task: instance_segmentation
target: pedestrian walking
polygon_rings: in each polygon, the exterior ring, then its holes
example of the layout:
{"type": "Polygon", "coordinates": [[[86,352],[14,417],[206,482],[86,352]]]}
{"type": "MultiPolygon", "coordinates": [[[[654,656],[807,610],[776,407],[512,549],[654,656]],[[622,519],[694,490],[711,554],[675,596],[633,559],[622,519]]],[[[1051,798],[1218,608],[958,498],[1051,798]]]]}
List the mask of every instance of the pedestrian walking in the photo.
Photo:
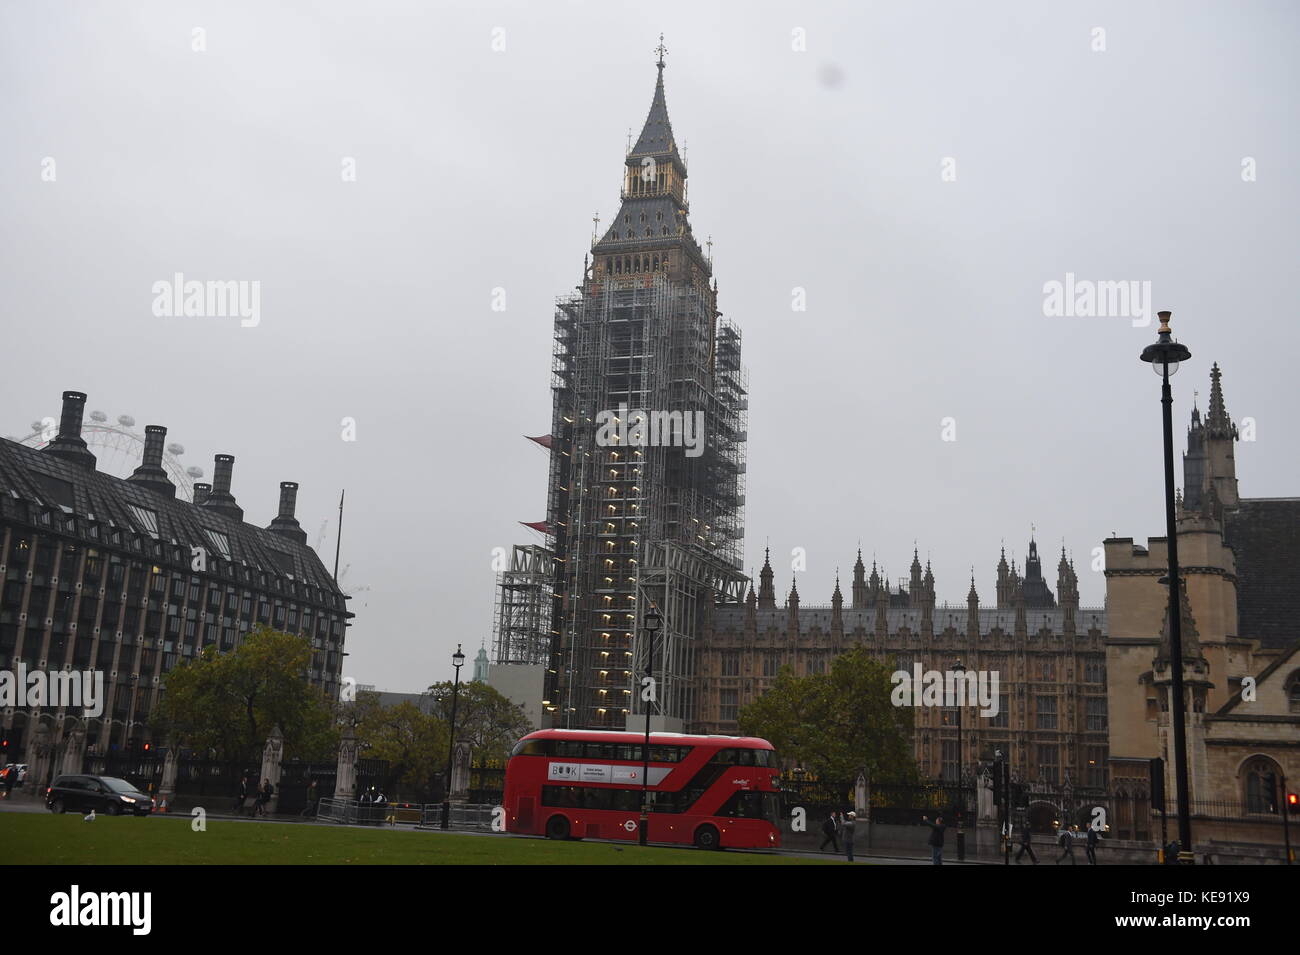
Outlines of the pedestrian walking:
{"type": "Polygon", "coordinates": [[[267,816],[265,809],[273,794],[274,789],[268,778],[264,778],[263,782],[259,789],[255,805],[255,814],[258,816],[267,816]]]}
{"type": "Polygon", "coordinates": [[[1038,861],[1031,845],[1031,833],[1029,825],[1026,824],[1021,827],[1021,834],[1020,838],[1021,846],[1015,858],[1016,864],[1020,864],[1022,857],[1027,853],[1033,864],[1037,865],[1038,861]]]}
{"type": "Polygon", "coordinates": [[[308,785],[306,803],[300,815],[307,816],[314,814],[317,800],[317,782],[313,778],[308,785]]]}
{"type": "Polygon", "coordinates": [[[932,865],[943,865],[942,859],[944,842],[944,834],[947,827],[943,822],[943,817],[936,817],[935,822],[931,823],[925,815],[921,821],[931,829],[928,843],[931,849],[932,865]]]}
{"type": "Polygon", "coordinates": [[[245,802],[248,796],[248,778],[246,773],[241,779],[237,789],[236,797],[233,807],[234,814],[239,815],[243,814],[245,802]]]}
{"type": "Polygon", "coordinates": [[[1096,865],[1096,850],[1099,840],[1099,835],[1096,829],[1089,825],[1086,840],[1086,854],[1089,865],[1096,865]]]}
{"type": "Polygon", "coordinates": [[[834,853],[838,854],[840,850],[838,840],[838,835],[841,825],[842,825],[837,818],[837,813],[832,811],[821,826],[824,837],[818,851],[824,851],[828,841],[832,845],[834,853]]]}
{"type": "Polygon", "coordinates": [[[844,837],[844,845],[848,863],[854,862],[854,835],[856,823],[856,812],[850,811],[841,826],[841,831],[844,837]]]}
{"type": "Polygon", "coordinates": [[[1073,837],[1070,830],[1066,829],[1061,831],[1058,841],[1058,845],[1063,849],[1063,853],[1055,862],[1059,865],[1067,856],[1070,860],[1072,865],[1077,865],[1077,860],[1073,854],[1073,837]]]}

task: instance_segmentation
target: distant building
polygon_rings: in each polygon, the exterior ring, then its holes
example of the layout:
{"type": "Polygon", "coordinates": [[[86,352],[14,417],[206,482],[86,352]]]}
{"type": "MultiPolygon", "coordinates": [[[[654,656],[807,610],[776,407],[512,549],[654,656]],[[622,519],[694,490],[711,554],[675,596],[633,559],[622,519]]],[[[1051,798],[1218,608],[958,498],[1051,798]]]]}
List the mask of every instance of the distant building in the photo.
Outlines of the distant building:
{"type": "MultiPolygon", "coordinates": [[[[700,704],[695,732],[737,734],[739,709],[767,691],[784,665],[799,675],[825,673],[837,655],[859,645],[901,670],[948,671],[959,660],[967,669],[999,672],[999,715],[985,718],[968,707],[963,717],[961,765],[968,776],[999,749],[1010,758],[1013,778],[1024,784],[1101,791],[1107,787],[1107,690],[1104,641],[1107,631],[1106,609],[1080,607],[1076,572],[1063,551],[1058,565],[1057,600],[1044,580],[1036,542],[1031,540],[1023,578],[1003,553],[997,567],[996,602],[982,607],[972,579],[965,607],[936,606],[934,575],[914,551],[909,588],[891,588],[873,563],[869,577],[859,551],[854,568],[850,603],[846,607],[838,578],[829,605],[803,605],[793,583],[784,607],[777,607],[770,559],[765,559],[757,594],[751,589],[743,607],[720,605],[714,609],[699,652],[700,704]]],[[[954,780],[959,766],[956,709],[935,707],[915,708],[914,753],[922,776],[954,780]]]]}
{"type": "MultiPolygon", "coordinates": [[[[150,719],[159,702],[167,672],[210,646],[229,652],[257,624],[309,637],[314,650],[308,677],[337,698],[349,612],[343,595],[307,540],[294,515],[298,484],[281,482],[278,513],[265,528],[247,523],[231,489],[234,457],[217,454],[213,484],[195,484],[195,503],[180,500],[162,464],[166,428],[149,425],[141,465],[123,480],[96,470],[96,459],[80,434],[86,395],[65,391],[59,433],[43,450],[0,439],[0,669],[103,671],[107,698],[102,716],[86,720],[86,741],[97,752],[152,739],[150,719]]],[[[55,746],[80,712],[79,708],[25,707],[2,712],[10,759],[30,750],[38,722],[49,728],[55,746]]]]}
{"type": "Polygon", "coordinates": [[[535,729],[544,728],[544,690],[548,669],[542,665],[499,665],[493,664],[488,667],[487,684],[512,702],[522,707],[531,727],[535,729]]]}

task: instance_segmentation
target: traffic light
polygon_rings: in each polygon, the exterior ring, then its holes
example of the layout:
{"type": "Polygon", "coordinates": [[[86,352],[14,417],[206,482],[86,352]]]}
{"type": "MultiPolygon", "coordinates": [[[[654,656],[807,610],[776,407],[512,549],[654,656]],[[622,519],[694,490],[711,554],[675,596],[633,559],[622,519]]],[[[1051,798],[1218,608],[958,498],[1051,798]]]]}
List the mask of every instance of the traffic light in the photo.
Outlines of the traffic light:
{"type": "Polygon", "coordinates": [[[1288,792],[1286,796],[1287,813],[1292,814],[1300,813],[1300,795],[1295,792],[1288,792]]]}
{"type": "Polygon", "coordinates": [[[1003,798],[1003,778],[1002,765],[1001,761],[996,761],[993,768],[992,779],[993,800],[995,806],[1001,806],[1003,798]]]}
{"type": "Polygon", "coordinates": [[[151,743],[147,742],[143,746],[144,752],[149,752],[151,749],[151,743]]]}

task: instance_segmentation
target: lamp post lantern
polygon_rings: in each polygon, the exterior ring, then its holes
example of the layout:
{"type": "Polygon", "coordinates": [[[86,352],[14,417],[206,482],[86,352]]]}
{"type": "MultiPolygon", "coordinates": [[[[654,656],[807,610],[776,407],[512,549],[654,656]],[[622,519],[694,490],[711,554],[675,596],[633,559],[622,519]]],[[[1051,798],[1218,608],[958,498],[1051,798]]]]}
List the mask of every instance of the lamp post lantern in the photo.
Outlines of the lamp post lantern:
{"type": "Polygon", "coordinates": [[[441,829],[448,830],[450,821],[450,792],[452,784],[453,765],[455,748],[455,739],[459,681],[459,672],[466,659],[459,643],[457,650],[452,658],[455,674],[453,690],[453,703],[451,716],[449,749],[444,796],[441,815],[441,829]]]}
{"type": "Polygon", "coordinates": [[[1170,377],[1176,372],[1180,363],[1190,359],[1191,353],[1187,347],[1173,340],[1170,326],[1171,312],[1161,310],[1157,341],[1144,349],[1140,357],[1142,361],[1150,363],[1154,372],[1162,378],[1162,408],[1165,503],[1168,549],[1168,568],[1170,639],[1170,664],[1172,672],[1172,697],[1171,716],[1174,734],[1174,765],[1178,819],[1179,863],[1190,864],[1194,861],[1191,838],[1187,761],[1181,622],[1181,601],[1174,489],[1173,443],[1170,377]]]}
{"type": "Polygon", "coordinates": [[[643,846],[648,845],[648,802],[651,704],[657,699],[657,688],[654,683],[653,667],[654,642],[657,631],[662,627],[662,616],[652,604],[644,617],[642,626],[648,638],[646,681],[644,685],[643,699],[646,709],[645,736],[643,750],[642,800],[639,827],[639,844],[643,846]]]}

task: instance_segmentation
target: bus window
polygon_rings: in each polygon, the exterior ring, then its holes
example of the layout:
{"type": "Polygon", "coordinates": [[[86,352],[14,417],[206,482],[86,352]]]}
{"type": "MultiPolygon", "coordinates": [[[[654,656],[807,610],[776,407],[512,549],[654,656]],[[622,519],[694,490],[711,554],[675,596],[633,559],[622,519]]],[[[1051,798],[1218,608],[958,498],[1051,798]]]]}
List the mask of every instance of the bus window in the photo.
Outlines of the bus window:
{"type": "Polygon", "coordinates": [[[779,824],[782,816],[779,797],[777,793],[762,793],[762,804],[763,818],[767,819],[775,824],[779,824]]]}
{"type": "Polygon", "coordinates": [[[612,760],[616,758],[615,754],[617,749],[616,744],[596,742],[586,742],[584,749],[585,758],[604,760],[612,760]]]}
{"type": "Polygon", "coordinates": [[[546,806],[566,808],[579,808],[581,801],[581,791],[579,787],[552,786],[543,786],[542,791],[542,804],[546,806]]]}
{"type": "Polygon", "coordinates": [[[657,813],[676,813],[681,811],[677,801],[677,793],[651,790],[648,794],[649,802],[649,811],[657,813]]]}
{"type": "Polygon", "coordinates": [[[588,787],[583,789],[583,807],[587,809],[606,810],[611,808],[612,790],[588,787]]]}
{"type": "Polygon", "coordinates": [[[702,798],[705,792],[704,788],[689,788],[681,790],[677,793],[675,803],[678,812],[687,813],[691,811],[700,798],[702,798]]]}
{"type": "Polygon", "coordinates": [[[558,740],[553,742],[555,743],[555,755],[559,757],[582,758],[584,750],[584,744],[582,741],[564,740],[558,740]]]}
{"type": "Polygon", "coordinates": [[[511,756],[526,755],[539,756],[551,754],[551,741],[539,739],[525,739],[518,742],[511,752],[511,756]]]}
{"type": "Polygon", "coordinates": [[[686,752],[690,749],[686,747],[653,745],[650,748],[650,762],[678,762],[682,760],[686,752]]]}
{"type": "Polygon", "coordinates": [[[712,763],[731,765],[767,767],[775,767],[774,752],[767,750],[743,748],[729,748],[717,751],[711,760],[712,763]]]}
{"type": "Polygon", "coordinates": [[[619,811],[632,812],[639,811],[641,804],[641,790],[612,790],[611,809],[619,811]]]}
{"type": "Polygon", "coordinates": [[[736,792],[727,801],[717,815],[739,818],[761,819],[765,817],[764,794],[755,792],[736,792]]]}

